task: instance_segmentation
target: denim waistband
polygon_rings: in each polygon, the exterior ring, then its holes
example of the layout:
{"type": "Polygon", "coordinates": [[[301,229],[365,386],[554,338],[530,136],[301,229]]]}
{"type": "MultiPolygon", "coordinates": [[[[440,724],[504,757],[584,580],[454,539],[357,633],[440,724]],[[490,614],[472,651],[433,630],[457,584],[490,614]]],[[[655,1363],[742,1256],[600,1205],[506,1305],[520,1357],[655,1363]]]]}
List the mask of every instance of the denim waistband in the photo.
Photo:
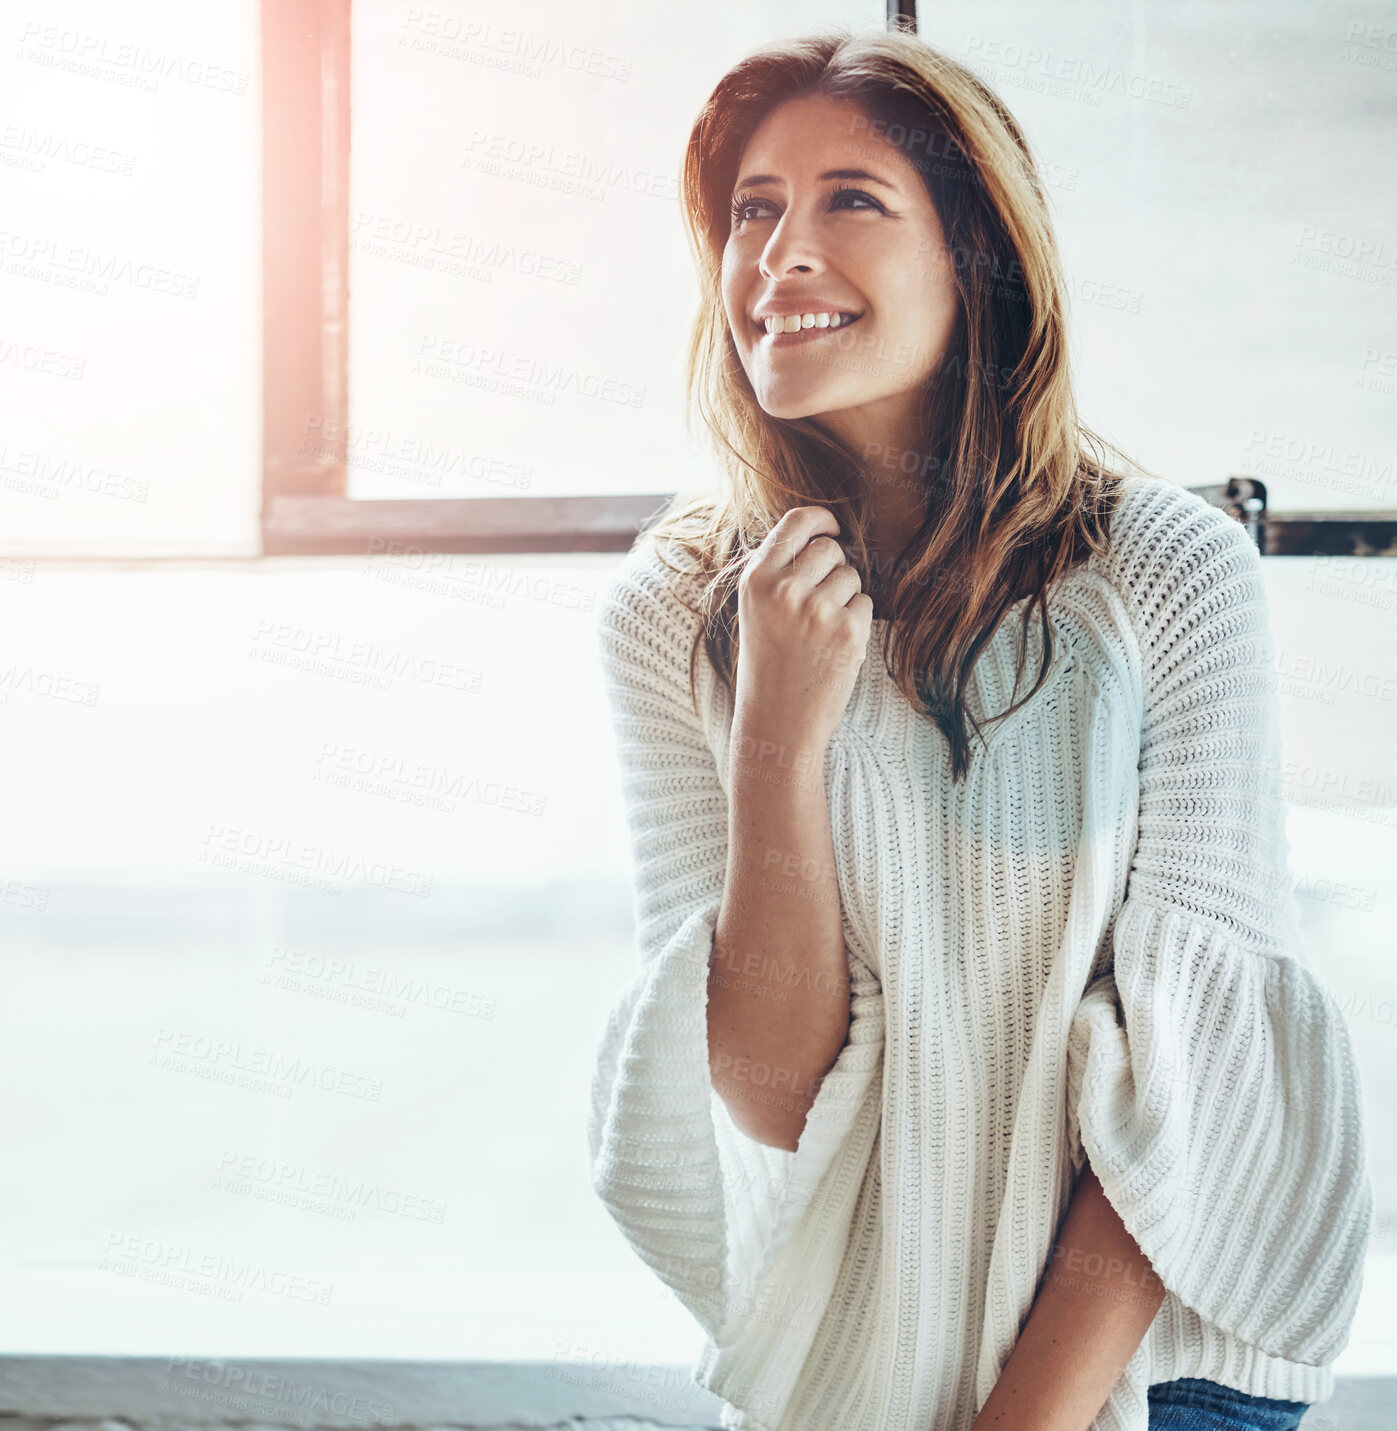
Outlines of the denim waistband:
{"type": "Polygon", "coordinates": [[[1242,1418],[1245,1424],[1272,1431],[1290,1431],[1298,1422],[1298,1414],[1307,1409],[1308,1403],[1255,1396],[1217,1382],[1200,1378],[1181,1378],[1151,1385],[1147,1389],[1147,1399],[1153,1404],[1191,1406],[1227,1413],[1246,1413],[1242,1418]]]}

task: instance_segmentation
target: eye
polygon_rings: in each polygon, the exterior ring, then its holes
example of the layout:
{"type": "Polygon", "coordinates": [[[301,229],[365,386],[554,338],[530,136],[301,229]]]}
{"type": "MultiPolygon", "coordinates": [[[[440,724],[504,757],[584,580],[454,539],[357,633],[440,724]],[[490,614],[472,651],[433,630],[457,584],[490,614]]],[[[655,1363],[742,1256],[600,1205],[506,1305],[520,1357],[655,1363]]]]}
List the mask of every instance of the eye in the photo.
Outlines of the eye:
{"type": "MultiPolygon", "coordinates": [[[[863,205],[871,206],[871,211],[886,212],[883,205],[867,192],[849,185],[838,185],[831,192],[829,203],[830,207],[854,211],[869,211],[863,205]],[[854,200],[864,202],[855,204],[854,200]]],[[[731,206],[731,215],[734,229],[760,214],[750,216],[747,211],[762,205],[768,201],[740,193],[734,199],[731,206]]]]}
{"type": "Polygon", "coordinates": [[[746,195],[739,195],[734,198],[731,209],[734,226],[740,226],[747,218],[746,210],[761,203],[760,199],[754,199],[746,195]]]}
{"type": "MultiPolygon", "coordinates": [[[[839,185],[833,191],[831,197],[832,208],[840,198],[846,195],[865,200],[877,211],[884,211],[883,206],[867,192],[849,185],[839,185]]],[[[840,207],[850,207],[847,205],[840,205],[840,207]]]]}

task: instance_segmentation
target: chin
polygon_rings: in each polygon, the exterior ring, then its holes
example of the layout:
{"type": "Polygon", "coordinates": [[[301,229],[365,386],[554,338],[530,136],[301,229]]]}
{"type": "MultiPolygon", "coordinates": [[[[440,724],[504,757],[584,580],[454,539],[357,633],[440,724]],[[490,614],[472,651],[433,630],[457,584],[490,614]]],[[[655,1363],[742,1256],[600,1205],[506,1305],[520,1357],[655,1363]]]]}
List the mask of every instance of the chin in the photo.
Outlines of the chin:
{"type": "Polygon", "coordinates": [[[759,404],[769,416],[786,420],[815,418],[861,406],[870,399],[861,395],[825,391],[817,393],[809,392],[797,395],[768,393],[758,395],[759,404]]]}
{"type": "Polygon", "coordinates": [[[759,404],[770,417],[791,421],[816,416],[828,410],[830,403],[825,396],[808,393],[799,394],[768,392],[757,394],[759,404]]]}
{"type": "Polygon", "coordinates": [[[760,406],[769,417],[789,421],[793,421],[817,415],[819,407],[812,404],[802,404],[761,401],[760,406]]]}

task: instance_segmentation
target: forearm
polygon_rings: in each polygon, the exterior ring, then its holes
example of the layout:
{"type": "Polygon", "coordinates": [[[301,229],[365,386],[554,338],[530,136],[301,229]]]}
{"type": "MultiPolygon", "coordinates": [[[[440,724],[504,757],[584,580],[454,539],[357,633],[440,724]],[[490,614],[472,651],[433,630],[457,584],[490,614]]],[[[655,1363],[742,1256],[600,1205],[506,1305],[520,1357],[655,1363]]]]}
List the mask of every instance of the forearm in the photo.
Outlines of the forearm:
{"type": "Polygon", "coordinates": [[[1087,1164],[1078,1178],[1037,1294],[1017,1342],[993,1390],[972,1425],[972,1431],[1020,1431],[1086,1431],[1153,1322],[1166,1290],[1106,1197],[1098,1179],[1087,1164]]]}
{"type": "Polygon", "coordinates": [[[708,986],[709,1055],[714,1085],[740,1128],[762,1142],[793,1149],[818,1089],[846,1039],[850,1015],[850,994],[841,912],[823,771],[823,749],[790,746],[774,730],[735,720],[731,746],[729,851],[724,898],[716,923],[708,986]]]}

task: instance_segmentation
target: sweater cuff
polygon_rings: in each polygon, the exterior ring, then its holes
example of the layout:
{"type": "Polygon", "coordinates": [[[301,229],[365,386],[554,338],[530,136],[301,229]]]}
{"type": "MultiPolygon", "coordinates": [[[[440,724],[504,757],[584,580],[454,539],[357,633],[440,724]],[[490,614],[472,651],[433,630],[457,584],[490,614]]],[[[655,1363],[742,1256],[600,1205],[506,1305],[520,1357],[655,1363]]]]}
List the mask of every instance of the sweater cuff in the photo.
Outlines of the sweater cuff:
{"type": "MultiPolygon", "coordinates": [[[[881,1121],[881,1076],[885,1034],[883,994],[880,983],[867,966],[846,949],[850,983],[850,1024],[843,1047],[819,1086],[794,1151],[758,1143],[736,1126],[724,1101],[714,1093],[713,1108],[729,1210],[728,1225],[733,1252],[730,1260],[734,1326],[741,1325],[783,1246],[802,1222],[818,1225],[829,1214],[847,1228],[847,1209],[862,1183],[867,1156],[844,1157],[862,1118],[875,1108],[881,1121]]],[[[727,1328],[717,1342],[724,1346],[731,1338],[727,1328]]]]}
{"type": "Polygon", "coordinates": [[[1107,1197],[1168,1291],[1215,1326],[1269,1355],[1321,1367],[1334,1359],[1348,1340],[1359,1293],[1373,1204],[1359,1124],[1352,1111],[1360,1105],[1355,1057],[1341,1011],[1302,962],[1292,957],[1245,953],[1216,927],[1178,910],[1128,898],[1116,921],[1114,972],[1090,985],[1075,1012],[1068,1041],[1067,1135],[1075,1171],[1088,1159],[1107,1197]]]}
{"type": "Polygon", "coordinates": [[[711,1337],[725,1321],[726,1233],[722,1176],[710,1103],[706,1016],[708,970],[720,897],[694,907],[660,950],[643,965],[611,1011],[595,1062],[589,1132],[593,1189],[637,1254],[673,1292],[711,1337]]]}
{"type": "Polygon", "coordinates": [[[710,1339],[694,1372],[695,1380],[739,1410],[727,1424],[760,1431],[781,1422],[835,1290],[859,1200],[882,1125],[885,1022],[882,986],[865,964],[846,951],[850,977],[850,1025],[844,1046],[819,1088],[794,1152],[759,1144],[739,1131],[715,1096],[715,1117],[724,1168],[731,1250],[728,1319],[717,1337],[710,1339]]]}
{"type": "Polygon", "coordinates": [[[740,1133],[712,1086],[708,1060],[706,985],[720,896],[692,909],[662,948],[639,971],[610,1014],[596,1062],[589,1127],[593,1188],[635,1251],[692,1313],[709,1336],[694,1379],[747,1414],[753,1427],[778,1422],[835,1287],[855,1207],[881,1124],[884,1017],[882,987],[864,965],[850,955],[851,1019],[845,1046],[820,1086],[795,1152],[765,1146],[740,1133]]]}

